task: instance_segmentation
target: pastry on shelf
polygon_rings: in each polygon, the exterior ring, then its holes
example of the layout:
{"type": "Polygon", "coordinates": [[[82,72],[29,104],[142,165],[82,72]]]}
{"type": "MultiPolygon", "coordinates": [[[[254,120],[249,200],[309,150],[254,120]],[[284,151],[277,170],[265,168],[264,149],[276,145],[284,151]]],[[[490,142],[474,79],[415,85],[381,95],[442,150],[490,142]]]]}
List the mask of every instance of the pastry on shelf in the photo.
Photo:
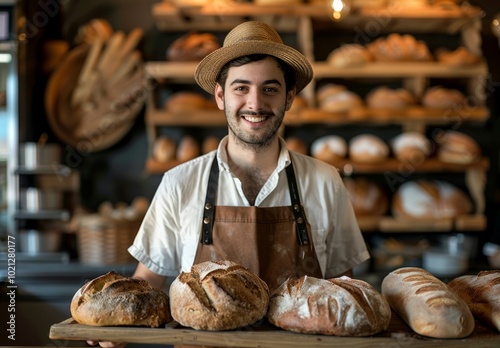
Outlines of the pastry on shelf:
{"type": "Polygon", "coordinates": [[[293,113],[293,112],[297,112],[303,109],[308,107],[308,105],[307,101],[304,97],[300,95],[296,95],[292,104],[289,110],[287,111],[293,113]]]}
{"type": "Polygon", "coordinates": [[[435,86],[427,89],[424,93],[421,100],[421,104],[426,107],[431,108],[443,108],[441,109],[462,107],[465,105],[466,99],[465,95],[457,89],[452,89],[446,88],[439,86],[435,86]]]}
{"type": "Polygon", "coordinates": [[[366,102],[367,106],[372,108],[393,109],[397,109],[409,107],[417,104],[417,101],[415,97],[408,89],[402,88],[390,88],[386,86],[380,86],[370,91],[366,97],[366,102]]]}
{"type": "Polygon", "coordinates": [[[370,134],[361,134],[352,138],[349,143],[349,156],[354,162],[365,163],[379,163],[384,161],[388,158],[389,154],[389,147],[382,139],[377,136],[370,134]]]}
{"type": "Polygon", "coordinates": [[[198,142],[194,138],[187,135],[182,137],[177,148],[176,155],[177,160],[181,162],[185,162],[195,158],[200,155],[200,151],[198,142]]]}
{"type": "Polygon", "coordinates": [[[213,109],[212,102],[208,100],[205,96],[201,94],[196,92],[186,91],[181,91],[173,94],[167,99],[164,104],[164,108],[169,112],[176,113],[196,111],[204,110],[209,109],[213,109]]]}
{"type": "Polygon", "coordinates": [[[393,196],[392,205],[392,214],[398,218],[429,219],[436,219],[455,218],[461,215],[469,214],[472,210],[473,206],[471,201],[467,194],[459,188],[445,181],[435,180],[422,180],[408,181],[402,184],[393,196]]]}
{"type": "Polygon", "coordinates": [[[345,177],[343,181],[346,188],[349,199],[353,207],[356,216],[380,216],[386,214],[388,210],[389,204],[388,196],[378,184],[366,178],[362,177],[357,178],[345,177]]]}
{"type": "Polygon", "coordinates": [[[291,151],[297,152],[306,155],[308,154],[308,148],[306,144],[303,140],[298,137],[294,136],[290,136],[285,139],[286,144],[288,149],[291,151]]]}
{"type": "Polygon", "coordinates": [[[173,41],[167,49],[166,54],[166,59],[169,61],[200,61],[208,54],[221,47],[216,36],[209,33],[204,33],[190,32],[173,41]]]}
{"type": "Polygon", "coordinates": [[[170,138],[166,136],[162,135],[155,139],[153,146],[153,158],[157,161],[161,163],[166,163],[174,159],[175,159],[177,147],[175,142],[170,138]]]}
{"type": "Polygon", "coordinates": [[[202,147],[202,154],[205,154],[217,149],[220,141],[219,137],[213,136],[209,136],[203,140],[202,147]]]}
{"type": "Polygon", "coordinates": [[[421,40],[417,40],[413,35],[407,34],[402,35],[397,33],[392,33],[386,37],[382,37],[366,45],[367,48],[376,61],[431,61],[433,58],[426,43],[421,40]]]}
{"type": "Polygon", "coordinates": [[[373,60],[373,58],[371,54],[366,47],[358,44],[345,44],[335,49],[329,54],[327,58],[327,62],[333,66],[338,68],[351,67],[361,66],[373,60]]]}
{"type": "Polygon", "coordinates": [[[363,106],[363,102],[361,98],[355,93],[349,90],[345,86],[334,84],[326,84],[319,88],[317,92],[317,99],[318,107],[324,111],[340,113],[348,112],[354,108],[358,107],[363,106]]]}
{"type": "Polygon", "coordinates": [[[437,152],[437,156],[439,160],[446,163],[463,164],[468,164],[473,163],[479,160],[481,156],[481,149],[478,143],[473,138],[466,134],[458,131],[450,130],[438,134],[435,138],[435,141],[438,147],[437,152]]]}
{"type": "Polygon", "coordinates": [[[432,149],[430,140],[423,134],[418,132],[403,132],[392,139],[391,144],[392,152],[397,159],[403,162],[418,164],[423,162],[431,153],[432,149]]]}
{"type": "Polygon", "coordinates": [[[461,46],[454,50],[450,50],[446,48],[441,48],[435,51],[436,60],[441,63],[451,66],[460,67],[473,65],[478,63],[481,61],[481,57],[473,53],[464,46],[461,46]]]}
{"type": "Polygon", "coordinates": [[[347,155],[348,150],[347,143],[344,138],[336,135],[327,135],[319,138],[314,141],[311,146],[311,155],[316,158],[320,160],[324,161],[328,163],[333,163],[340,160],[344,159],[347,155]]]}

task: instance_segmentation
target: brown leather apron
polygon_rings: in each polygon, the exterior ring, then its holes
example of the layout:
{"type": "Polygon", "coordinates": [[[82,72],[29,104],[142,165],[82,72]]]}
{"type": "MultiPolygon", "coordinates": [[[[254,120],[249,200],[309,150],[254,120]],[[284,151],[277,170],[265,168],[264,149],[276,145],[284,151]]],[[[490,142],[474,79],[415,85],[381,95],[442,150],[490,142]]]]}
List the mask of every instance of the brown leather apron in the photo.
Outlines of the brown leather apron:
{"type": "Polygon", "coordinates": [[[287,176],[292,205],[288,206],[262,208],[253,206],[249,207],[215,206],[215,199],[218,186],[218,176],[219,172],[217,159],[214,158],[208,183],[204,212],[202,232],[194,263],[212,260],[228,260],[238,263],[251,270],[264,280],[272,291],[288,278],[292,276],[299,277],[306,275],[322,277],[318,260],[314,248],[310,226],[306,219],[300,200],[292,163],[286,168],[287,176]]]}
{"type": "MultiPolygon", "coordinates": [[[[218,177],[219,171],[217,159],[215,156],[210,172],[204,209],[202,233],[195,257],[194,264],[206,261],[229,260],[237,263],[253,271],[268,284],[271,292],[289,277],[293,276],[298,277],[306,275],[322,278],[320,266],[314,248],[310,226],[306,219],[300,201],[294,171],[291,163],[286,169],[292,206],[259,208],[254,206],[248,207],[214,206],[218,185],[218,177]]],[[[175,348],[196,348],[196,346],[176,345],[175,348]]]]}

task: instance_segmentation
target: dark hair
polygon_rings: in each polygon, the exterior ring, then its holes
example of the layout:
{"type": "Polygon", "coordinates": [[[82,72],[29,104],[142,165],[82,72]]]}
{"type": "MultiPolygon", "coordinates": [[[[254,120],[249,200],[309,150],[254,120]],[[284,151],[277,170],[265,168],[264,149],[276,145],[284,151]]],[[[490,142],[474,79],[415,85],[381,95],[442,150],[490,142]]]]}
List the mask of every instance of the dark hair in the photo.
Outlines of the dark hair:
{"type": "Polygon", "coordinates": [[[216,82],[220,84],[224,88],[227,77],[228,71],[230,67],[237,67],[253,62],[262,60],[268,57],[274,58],[277,61],[279,69],[283,71],[286,87],[287,92],[291,90],[295,87],[296,83],[296,79],[295,72],[291,66],[282,60],[276,57],[270,55],[264,54],[253,54],[250,55],[239,57],[225,64],[221,69],[217,77],[216,82]]]}

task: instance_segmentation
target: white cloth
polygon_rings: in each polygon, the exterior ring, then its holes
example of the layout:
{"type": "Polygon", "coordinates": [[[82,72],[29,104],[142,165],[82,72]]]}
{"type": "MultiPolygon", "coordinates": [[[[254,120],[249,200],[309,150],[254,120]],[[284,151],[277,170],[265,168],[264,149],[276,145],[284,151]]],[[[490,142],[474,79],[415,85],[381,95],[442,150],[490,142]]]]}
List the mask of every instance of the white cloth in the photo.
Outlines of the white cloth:
{"type": "MultiPolygon", "coordinates": [[[[285,168],[292,158],[300,196],[307,220],[311,225],[312,235],[315,248],[324,277],[332,277],[342,273],[365,261],[370,257],[340,176],[334,167],[311,157],[288,151],[282,138],[281,143],[281,150],[277,167],[265,184],[256,198],[255,205],[261,207],[285,206],[291,203],[285,168]]],[[[189,272],[192,265],[199,241],[208,178],[215,151],[180,165],[166,172],[157,190],[132,246],[128,249],[131,255],[153,272],[164,276],[175,277],[180,271],[189,272]]],[[[237,206],[250,206],[243,192],[240,180],[231,173],[227,164],[226,137],[221,141],[217,153],[220,174],[216,201],[216,205],[237,206]]]]}

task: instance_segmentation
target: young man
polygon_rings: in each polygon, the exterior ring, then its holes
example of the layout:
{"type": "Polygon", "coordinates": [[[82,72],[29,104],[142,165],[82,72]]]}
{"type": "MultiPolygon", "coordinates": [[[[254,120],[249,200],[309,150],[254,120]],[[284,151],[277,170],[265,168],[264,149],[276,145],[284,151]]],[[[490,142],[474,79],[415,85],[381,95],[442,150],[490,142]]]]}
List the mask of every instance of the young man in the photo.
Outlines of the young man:
{"type": "Polygon", "coordinates": [[[312,158],[288,151],[284,142],[277,134],[285,113],[291,106],[295,95],[312,80],[312,66],[300,52],[284,44],[274,29],[263,23],[250,21],[235,27],[227,36],[222,47],[205,57],[196,69],[195,80],[207,92],[214,94],[218,107],[225,112],[229,135],[222,140],[217,150],[174,168],[165,174],[133,245],[128,250],[140,262],[134,276],[145,279],[161,289],[167,277],[174,277],[181,271],[189,271],[192,264],[212,259],[229,259],[251,269],[264,279],[272,290],[290,276],[310,275],[320,277],[332,277],[351,273],[353,267],[370,258],[340,177],[335,168],[312,158]]]}
{"type": "Polygon", "coordinates": [[[226,37],[223,47],[206,56],[200,63],[195,72],[195,80],[207,92],[214,94],[218,107],[225,112],[228,126],[228,136],[221,141],[217,150],[176,167],[166,172],[134,242],[128,251],[140,262],[133,277],[145,279],[155,287],[162,288],[167,277],[174,277],[181,271],[189,271],[193,264],[208,260],[231,260],[251,269],[265,281],[272,290],[289,277],[306,275],[329,278],[345,274],[352,275],[352,268],[368,259],[369,255],[340,176],[334,167],[310,157],[288,151],[285,142],[278,135],[278,130],[295,96],[312,80],[312,67],[303,55],[291,47],[284,45],[275,30],[262,22],[245,22],[232,30],[226,37]]]}

